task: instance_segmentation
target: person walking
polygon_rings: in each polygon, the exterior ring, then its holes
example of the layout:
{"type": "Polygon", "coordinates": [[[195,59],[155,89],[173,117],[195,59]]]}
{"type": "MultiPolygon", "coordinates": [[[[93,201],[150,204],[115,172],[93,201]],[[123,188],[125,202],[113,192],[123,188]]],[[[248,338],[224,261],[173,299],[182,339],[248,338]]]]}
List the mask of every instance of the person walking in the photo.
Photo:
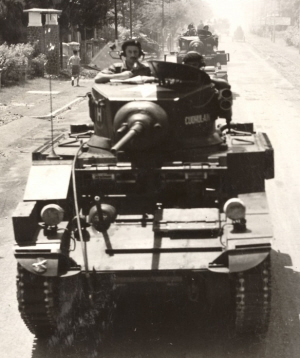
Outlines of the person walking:
{"type": "Polygon", "coordinates": [[[73,55],[69,58],[68,65],[68,66],[72,66],[71,68],[72,72],[71,83],[73,87],[74,85],[75,78],[77,81],[77,86],[79,87],[80,66],[80,62],[81,60],[78,54],[78,52],[77,50],[73,50],[73,55]]]}

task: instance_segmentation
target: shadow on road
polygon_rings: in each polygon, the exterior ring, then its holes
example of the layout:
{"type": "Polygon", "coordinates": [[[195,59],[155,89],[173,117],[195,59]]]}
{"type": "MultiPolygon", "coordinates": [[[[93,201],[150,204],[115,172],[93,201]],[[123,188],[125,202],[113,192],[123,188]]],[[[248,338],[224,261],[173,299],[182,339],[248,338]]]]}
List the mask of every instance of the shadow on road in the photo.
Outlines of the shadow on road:
{"type": "Polygon", "coordinates": [[[97,324],[85,325],[84,329],[78,326],[69,333],[54,337],[48,340],[37,340],[32,353],[33,358],[67,357],[74,358],[100,358],[159,357],[167,358],[200,357],[219,358],[223,356],[238,358],[295,357],[288,352],[288,343],[280,327],[286,327],[286,321],[292,317],[295,321],[290,328],[294,330],[293,335],[299,337],[299,320],[297,307],[289,307],[289,317],[284,317],[282,310],[282,300],[285,300],[287,292],[279,292],[280,288],[277,281],[279,277],[286,282],[292,279],[300,288],[300,276],[285,266],[292,266],[288,255],[272,252],[272,270],[276,270],[275,281],[273,285],[272,311],[269,331],[265,337],[236,337],[233,332],[233,313],[229,306],[218,305],[211,309],[201,300],[197,302],[189,302],[184,297],[157,295],[142,295],[127,291],[125,296],[121,298],[116,310],[116,316],[112,333],[104,339],[97,324]]]}

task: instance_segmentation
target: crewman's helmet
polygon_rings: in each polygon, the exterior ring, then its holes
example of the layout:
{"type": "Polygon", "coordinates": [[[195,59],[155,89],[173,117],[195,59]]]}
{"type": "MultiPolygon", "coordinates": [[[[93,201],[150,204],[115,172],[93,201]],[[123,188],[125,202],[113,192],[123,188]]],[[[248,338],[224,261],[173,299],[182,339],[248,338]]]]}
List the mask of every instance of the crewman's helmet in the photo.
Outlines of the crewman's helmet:
{"type": "Polygon", "coordinates": [[[192,67],[196,67],[200,68],[205,66],[206,65],[204,59],[204,58],[202,55],[195,51],[189,51],[184,57],[182,63],[187,65],[191,64],[189,65],[196,64],[192,67]],[[197,67],[196,65],[197,63],[198,65],[197,67]]]}

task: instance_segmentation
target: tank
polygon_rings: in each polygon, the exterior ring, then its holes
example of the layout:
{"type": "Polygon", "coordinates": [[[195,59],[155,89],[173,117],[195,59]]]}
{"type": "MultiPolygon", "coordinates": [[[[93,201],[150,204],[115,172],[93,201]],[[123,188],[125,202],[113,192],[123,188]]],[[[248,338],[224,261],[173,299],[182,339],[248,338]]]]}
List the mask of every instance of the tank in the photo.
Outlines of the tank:
{"type": "Polygon", "coordinates": [[[212,35],[209,31],[202,30],[198,30],[198,36],[183,36],[179,37],[178,43],[179,51],[176,56],[177,63],[182,63],[184,56],[190,51],[195,51],[199,53],[204,56],[205,61],[206,65],[205,71],[217,78],[228,80],[227,69],[227,64],[230,58],[229,54],[222,50],[218,50],[218,38],[216,35],[212,35]]]}
{"type": "Polygon", "coordinates": [[[273,149],[266,133],[254,132],[253,123],[232,123],[232,94],[230,84],[212,78],[205,72],[185,65],[160,61],[148,61],[154,78],[143,84],[140,78],[94,85],[89,95],[89,112],[91,124],[71,124],[70,133],[63,133],[34,151],[32,156],[33,164],[29,174],[23,201],[18,204],[13,216],[13,224],[15,240],[14,254],[18,265],[17,290],[20,313],[29,330],[37,336],[49,336],[63,324],[66,310],[71,312],[68,317],[75,317],[81,307],[90,307],[98,312],[97,319],[104,331],[109,328],[121,289],[138,290],[143,294],[149,291],[172,291],[197,304],[199,297],[204,295],[207,308],[222,303],[226,294],[236,333],[262,333],[267,331],[270,313],[271,283],[270,251],[272,242],[272,230],[265,190],[265,180],[274,178],[273,149]]]}
{"type": "Polygon", "coordinates": [[[235,31],[234,31],[232,40],[235,41],[245,42],[245,37],[244,32],[241,26],[238,26],[235,31]]]}

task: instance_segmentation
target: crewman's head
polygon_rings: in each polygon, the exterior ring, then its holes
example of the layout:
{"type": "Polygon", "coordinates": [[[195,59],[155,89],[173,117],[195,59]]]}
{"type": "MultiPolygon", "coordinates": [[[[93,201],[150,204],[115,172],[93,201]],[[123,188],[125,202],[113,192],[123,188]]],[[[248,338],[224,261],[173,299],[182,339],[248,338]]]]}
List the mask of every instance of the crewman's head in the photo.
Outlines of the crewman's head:
{"type": "Polygon", "coordinates": [[[126,58],[126,61],[129,66],[131,66],[136,62],[137,62],[139,58],[143,55],[143,52],[141,48],[141,44],[138,40],[130,39],[125,41],[122,45],[122,51],[120,55],[122,58],[122,56],[126,58]]]}
{"type": "Polygon", "coordinates": [[[183,64],[191,66],[199,69],[206,66],[205,61],[204,63],[204,58],[202,55],[195,51],[189,51],[185,56],[183,59],[183,64]]]}
{"type": "Polygon", "coordinates": [[[209,31],[207,30],[209,30],[209,26],[208,25],[204,25],[206,26],[203,26],[203,30],[209,31]]]}

